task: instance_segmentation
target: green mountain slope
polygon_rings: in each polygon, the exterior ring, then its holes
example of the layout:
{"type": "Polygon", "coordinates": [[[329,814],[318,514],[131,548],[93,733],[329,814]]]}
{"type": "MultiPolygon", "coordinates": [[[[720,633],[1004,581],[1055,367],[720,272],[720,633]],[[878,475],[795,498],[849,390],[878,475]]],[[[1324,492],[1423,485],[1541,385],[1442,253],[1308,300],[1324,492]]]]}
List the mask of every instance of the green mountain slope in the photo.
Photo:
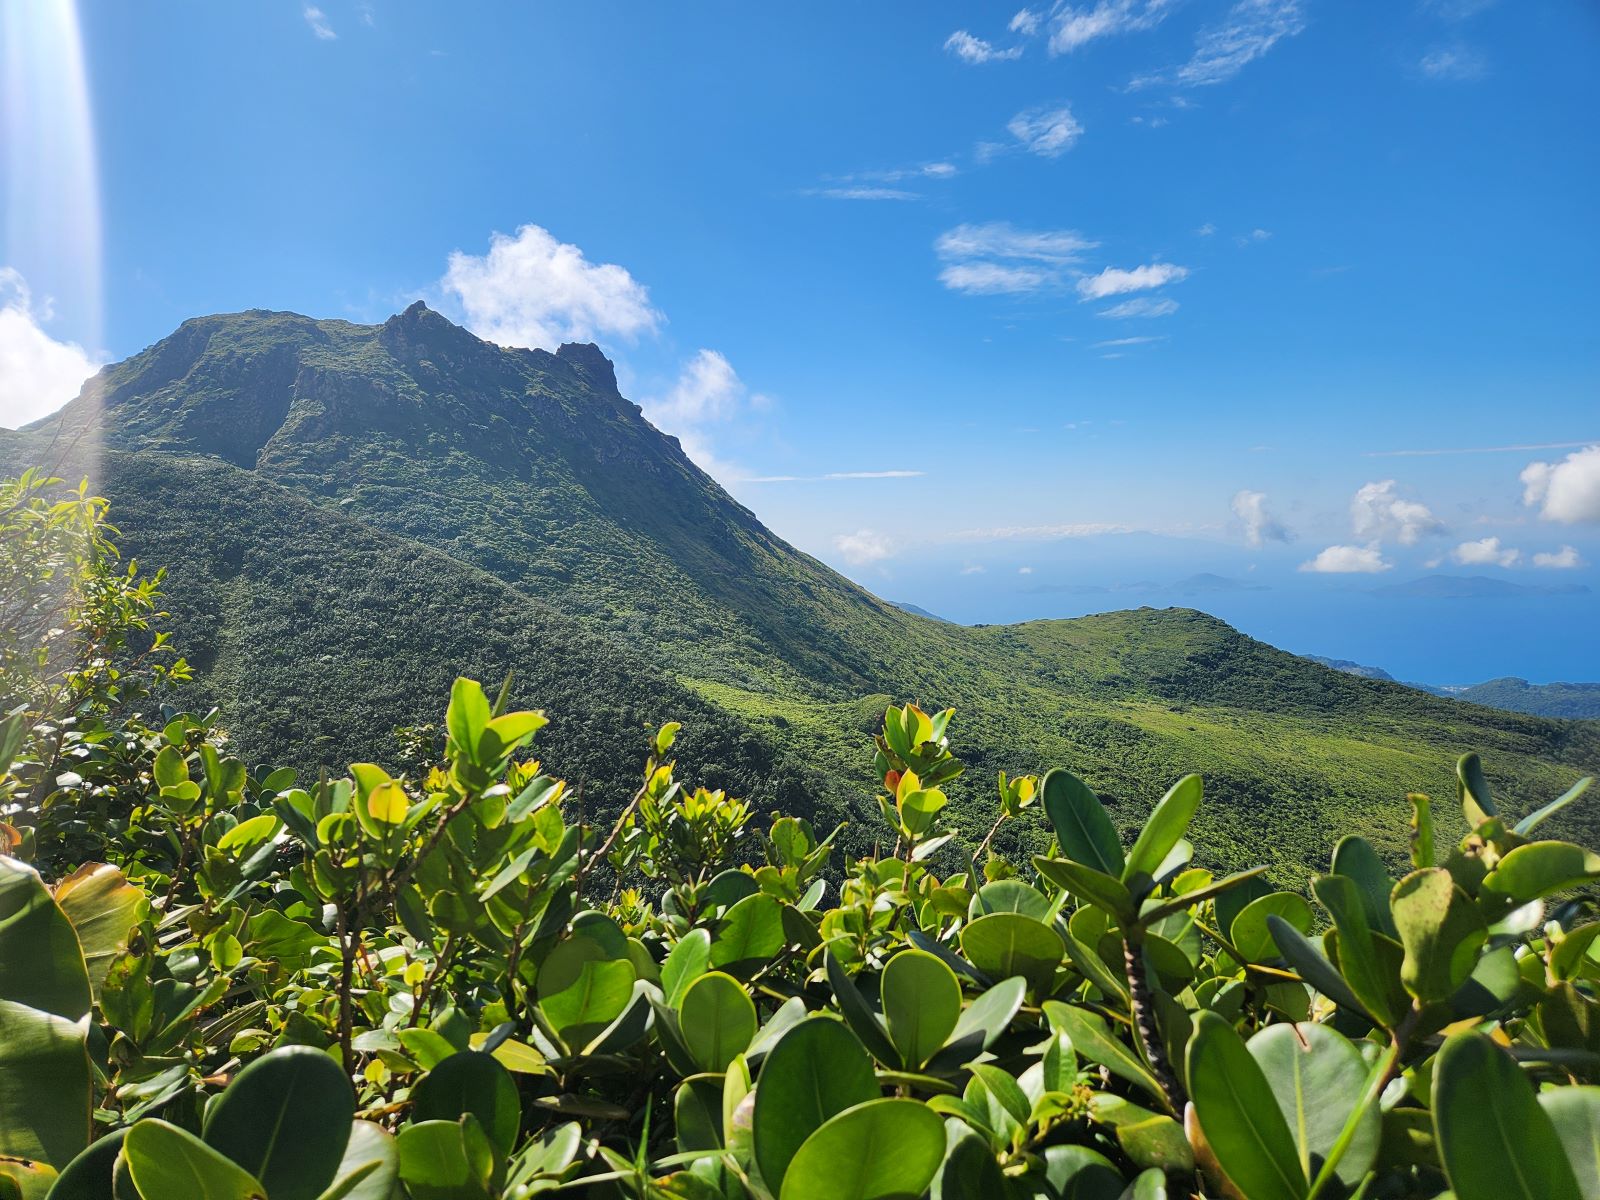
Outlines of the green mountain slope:
{"type": "Polygon", "coordinates": [[[1451,795],[1454,756],[1479,748],[1514,808],[1529,807],[1600,764],[1600,739],[1593,727],[1491,711],[1328,670],[1253,641],[1201,612],[1153,609],[1007,627],[968,628],[924,618],[881,601],[771,534],[618,394],[610,365],[593,346],[565,346],[557,353],[495,348],[418,305],[376,327],[262,312],[196,319],[154,348],[103,371],[63,413],[10,440],[14,459],[32,446],[102,440],[114,450],[101,481],[135,551],[172,567],[174,609],[207,668],[202,686],[236,707],[241,738],[257,757],[387,754],[361,740],[435,711],[449,675],[539,658],[548,668],[519,676],[521,695],[588,730],[609,713],[622,731],[668,711],[707,725],[708,760],[739,779],[768,763],[786,782],[782,804],[821,816],[862,811],[874,788],[863,749],[888,696],[958,708],[958,745],[972,767],[953,797],[967,829],[988,824],[994,773],[1072,764],[1113,800],[1129,826],[1180,772],[1204,769],[1215,798],[1203,837],[1227,866],[1265,858],[1301,873],[1336,829],[1361,828],[1394,854],[1403,848],[1408,789],[1451,795]],[[322,743],[306,739],[287,714],[321,688],[337,696],[322,743]]]}

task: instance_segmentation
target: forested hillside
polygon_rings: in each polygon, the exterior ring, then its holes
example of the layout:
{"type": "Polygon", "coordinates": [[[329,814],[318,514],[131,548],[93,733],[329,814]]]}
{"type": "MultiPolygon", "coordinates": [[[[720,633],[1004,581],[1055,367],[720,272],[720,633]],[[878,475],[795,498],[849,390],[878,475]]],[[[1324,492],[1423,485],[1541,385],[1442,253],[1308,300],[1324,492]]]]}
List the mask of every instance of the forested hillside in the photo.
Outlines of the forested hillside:
{"type": "Polygon", "coordinates": [[[859,753],[890,697],[959,709],[972,769],[950,789],[956,818],[971,832],[991,805],[994,775],[1069,763],[1106,797],[1119,824],[1131,829],[1176,774],[1203,770],[1214,795],[1200,833],[1221,866],[1271,857],[1292,875],[1317,862],[1334,829],[1361,828],[1390,856],[1402,851],[1406,791],[1452,792],[1455,756],[1479,749],[1514,800],[1550,795],[1600,764],[1596,727],[1492,711],[1341,673],[1270,648],[1195,610],[1149,610],[973,629],[921,617],[880,600],[774,536],[619,395],[611,366],[593,346],[565,346],[556,354],[491,346],[418,304],[377,327],[260,311],[196,319],[142,354],[104,370],[63,413],[4,441],[13,463],[59,454],[69,444],[109,497],[129,551],[170,568],[169,593],[179,639],[200,666],[196,700],[220,699],[247,758],[324,765],[381,755],[371,732],[422,721],[454,674],[495,678],[514,668],[516,700],[552,709],[551,743],[594,774],[589,803],[616,808],[623,799],[605,773],[618,733],[674,715],[685,722],[685,745],[707,776],[737,788],[759,776],[785,782],[756,801],[825,818],[866,813],[872,786],[859,753]],[[98,441],[110,449],[98,466],[82,449],[98,441]]]}

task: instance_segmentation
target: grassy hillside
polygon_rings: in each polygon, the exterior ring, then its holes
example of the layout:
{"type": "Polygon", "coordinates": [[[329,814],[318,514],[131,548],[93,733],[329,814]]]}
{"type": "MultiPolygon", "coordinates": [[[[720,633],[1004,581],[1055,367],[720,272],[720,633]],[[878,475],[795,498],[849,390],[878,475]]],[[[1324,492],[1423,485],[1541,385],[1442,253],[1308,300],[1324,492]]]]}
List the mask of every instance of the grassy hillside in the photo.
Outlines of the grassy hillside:
{"type": "Polygon", "coordinates": [[[99,480],[137,553],[170,566],[181,636],[199,653],[204,691],[221,699],[253,756],[326,762],[370,755],[358,732],[432,717],[450,673],[461,669],[493,679],[515,664],[520,697],[558,715],[583,763],[604,761],[610,748],[582,757],[587,738],[672,714],[701,730],[698,757],[741,786],[770,766],[785,792],[757,798],[821,816],[865,812],[873,789],[866,743],[888,697],[958,708],[957,746],[972,768],[951,792],[966,829],[989,823],[994,774],[1071,764],[1111,798],[1120,823],[1131,827],[1179,773],[1203,769],[1214,797],[1202,841],[1228,866],[1269,859],[1294,876],[1318,861],[1335,830],[1361,829],[1390,854],[1403,846],[1408,789],[1451,795],[1454,756],[1479,748],[1514,811],[1550,797],[1600,762],[1597,727],[1492,711],[1327,669],[1265,646],[1194,610],[1144,610],[1071,620],[968,629],[888,605],[772,535],[618,394],[610,365],[592,346],[564,346],[557,354],[492,347],[418,305],[378,327],[260,312],[192,320],[160,345],[104,371],[63,414],[10,441],[13,459],[60,435],[101,438],[114,449],[99,480]]]}

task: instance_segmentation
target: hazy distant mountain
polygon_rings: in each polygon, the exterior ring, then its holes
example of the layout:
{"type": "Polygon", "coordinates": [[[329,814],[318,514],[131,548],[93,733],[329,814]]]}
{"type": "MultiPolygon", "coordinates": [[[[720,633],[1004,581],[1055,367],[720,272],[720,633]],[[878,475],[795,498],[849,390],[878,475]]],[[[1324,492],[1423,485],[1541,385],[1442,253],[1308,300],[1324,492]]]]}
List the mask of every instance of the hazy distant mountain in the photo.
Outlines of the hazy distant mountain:
{"type": "Polygon", "coordinates": [[[1347,674],[1365,678],[1391,682],[1398,682],[1391,674],[1380,668],[1364,665],[1348,660],[1312,655],[1304,655],[1308,660],[1347,674]]]}
{"type": "Polygon", "coordinates": [[[1308,660],[1348,674],[1370,679],[1399,683],[1403,686],[1439,696],[1504,710],[1565,719],[1600,719],[1600,683],[1567,683],[1533,684],[1522,678],[1505,677],[1473,685],[1436,685],[1397,680],[1385,670],[1347,660],[1307,655],[1308,660]]]}
{"type": "Polygon", "coordinates": [[[1450,598],[1486,598],[1519,596],[1588,594],[1589,586],[1578,584],[1556,585],[1530,585],[1484,576],[1459,576],[1435,574],[1410,581],[1372,588],[1372,594],[1389,597],[1450,598]]]}
{"type": "Polygon", "coordinates": [[[1200,573],[1178,581],[1171,585],[1173,591],[1185,595],[1225,592],[1260,591],[1269,590],[1267,585],[1222,576],[1212,573],[1200,573]]]}
{"type": "Polygon", "coordinates": [[[893,606],[901,611],[917,616],[946,623],[954,623],[912,603],[889,601],[893,606]]]}
{"type": "MultiPolygon", "coordinates": [[[[756,790],[761,806],[853,822],[846,844],[869,846],[875,829],[869,736],[889,698],[956,707],[955,743],[972,768],[952,788],[952,813],[968,832],[992,823],[994,774],[1070,765],[1107,796],[1121,825],[1133,826],[1179,774],[1202,771],[1210,798],[1196,832],[1221,867],[1269,859],[1300,874],[1323,859],[1330,836],[1359,829],[1397,858],[1405,854],[1407,789],[1451,794],[1455,756],[1476,747],[1518,797],[1553,796],[1600,763],[1600,735],[1588,727],[1461,706],[1324,668],[1265,645],[1196,610],[1155,608],[981,629],[925,619],[884,602],[772,534],[619,394],[612,366],[594,345],[565,345],[557,353],[495,347],[419,305],[373,327],[260,311],[188,320],[170,338],[100,373],[60,415],[0,439],[0,456],[17,465],[60,445],[103,443],[111,453],[81,463],[111,500],[129,554],[167,567],[177,639],[197,664],[194,704],[219,702],[245,756],[311,767],[393,757],[393,726],[438,720],[451,674],[468,671],[495,685],[511,669],[515,702],[549,709],[548,764],[588,783],[585,802],[602,811],[624,801],[647,723],[681,714],[685,764],[711,783],[756,790]]],[[[1195,590],[1254,586],[1199,576],[1195,590]]],[[[1029,822],[1025,836],[1042,845],[1043,823],[1029,822]]]]}

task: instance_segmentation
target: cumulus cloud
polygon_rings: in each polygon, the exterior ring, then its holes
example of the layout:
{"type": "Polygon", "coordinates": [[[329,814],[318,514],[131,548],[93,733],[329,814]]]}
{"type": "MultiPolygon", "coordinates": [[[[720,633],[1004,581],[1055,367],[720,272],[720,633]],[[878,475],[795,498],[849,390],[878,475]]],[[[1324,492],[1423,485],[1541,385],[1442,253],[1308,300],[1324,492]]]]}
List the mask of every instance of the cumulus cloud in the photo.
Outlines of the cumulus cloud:
{"type": "Polygon", "coordinates": [[[1064,268],[1097,244],[1073,230],[1023,230],[1002,222],[983,224],[964,224],[946,231],[935,241],[935,252],[945,265],[938,276],[946,288],[971,294],[1011,294],[1032,292],[1061,286],[1064,268]]]}
{"type": "Polygon", "coordinates": [[[1515,565],[1521,558],[1520,550],[1502,546],[1498,537],[1491,536],[1461,543],[1450,554],[1457,563],[1464,565],[1490,565],[1509,568],[1515,565]]]}
{"type": "Polygon", "coordinates": [[[520,227],[515,236],[492,234],[488,254],[478,256],[453,251],[439,286],[458,300],[467,326],[480,336],[502,345],[553,349],[563,342],[621,338],[629,341],[656,330],[664,318],[650,303],[647,289],[620,265],[591,263],[577,245],[560,242],[544,228],[531,224],[520,227]]]}
{"type": "Polygon", "coordinates": [[[1574,569],[1585,565],[1576,548],[1570,545],[1563,545],[1558,552],[1536,552],[1531,559],[1535,568],[1549,569],[1574,569]]]}
{"type": "Polygon", "coordinates": [[[860,529],[853,533],[837,535],[834,539],[834,547],[846,561],[854,565],[867,565],[891,557],[895,551],[894,543],[886,536],[868,529],[860,529]]]}
{"type": "Polygon", "coordinates": [[[1037,155],[1050,158],[1058,157],[1073,146],[1084,131],[1082,124],[1076,120],[1067,106],[1054,108],[1033,108],[1018,113],[1008,122],[1007,129],[1024,148],[1037,155]]]}
{"type": "Polygon", "coordinates": [[[333,40],[337,38],[337,34],[330,25],[323,10],[315,6],[306,6],[303,10],[303,16],[307,24],[316,38],[320,40],[333,40]]]}
{"type": "Polygon", "coordinates": [[[1023,50],[1020,46],[1003,49],[997,48],[987,40],[975,36],[965,30],[957,30],[948,37],[943,48],[965,62],[972,64],[983,64],[991,62],[1011,60],[1020,56],[1023,50]]]}
{"type": "Polygon", "coordinates": [[[1391,569],[1392,565],[1383,558],[1379,544],[1373,542],[1363,546],[1353,545],[1334,545],[1327,547],[1312,559],[1300,565],[1299,570],[1305,572],[1339,574],[1359,573],[1374,574],[1391,569]]]}
{"type": "Polygon", "coordinates": [[[1101,0],[1092,6],[1066,6],[1052,16],[1049,50],[1053,54],[1067,53],[1097,39],[1115,34],[1148,30],[1158,25],[1175,6],[1178,0],[1101,0]]]}
{"type": "Polygon", "coordinates": [[[0,427],[15,428],[47,415],[74,398],[98,365],[79,344],[53,339],[42,326],[52,318],[49,301],[36,302],[22,274],[9,267],[0,267],[0,427]]]}
{"type": "Polygon", "coordinates": [[[1098,312],[1098,316],[1117,319],[1136,318],[1154,318],[1170,315],[1179,309],[1179,303],[1169,298],[1139,297],[1124,301],[1098,312]]]}
{"type": "Polygon", "coordinates": [[[1234,515],[1243,523],[1247,544],[1258,548],[1267,542],[1286,542],[1291,537],[1287,528],[1272,515],[1267,506],[1266,494],[1258,491],[1240,490],[1232,497],[1231,506],[1234,515]]]}
{"type": "Polygon", "coordinates": [[[1396,480],[1366,483],[1356,492],[1351,504],[1352,526],[1357,536],[1383,540],[1392,538],[1404,545],[1415,545],[1422,537],[1443,533],[1446,528],[1425,505],[1398,495],[1396,480]]]}
{"type": "Polygon", "coordinates": [[[1154,263],[1129,269],[1107,268],[1096,275],[1084,277],[1078,281],[1077,290],[1084,300],[1100,299],[1126,293],[1157,288],[1183,280],[1189,273],[1187,268],[1169,263],[1154,263]]]}
{"type": "Polygon", "coordinates": [[[1533,462],[1521,472],[1520,479],[1524,486],[1524,505],[1539,507],[1541,519],[1563,523],[1600,523],[1600,445],[1591,445],[1568,455],[1560,463],[1533,462]]]}
{"type": "Polygon", "coordinates": [[[1162,84],[1184,87],[1216,85],[1231,80],[1250,63],[1264,56],[1282,39],[1302,33],[1306,22],[1301,0],[1239,0],[1222,21],[1205,29],[1197,36],[1195,51],[1187,63],[1172,70],[1140,77],[1131,82],[1134,87],[1162,84]]]}

